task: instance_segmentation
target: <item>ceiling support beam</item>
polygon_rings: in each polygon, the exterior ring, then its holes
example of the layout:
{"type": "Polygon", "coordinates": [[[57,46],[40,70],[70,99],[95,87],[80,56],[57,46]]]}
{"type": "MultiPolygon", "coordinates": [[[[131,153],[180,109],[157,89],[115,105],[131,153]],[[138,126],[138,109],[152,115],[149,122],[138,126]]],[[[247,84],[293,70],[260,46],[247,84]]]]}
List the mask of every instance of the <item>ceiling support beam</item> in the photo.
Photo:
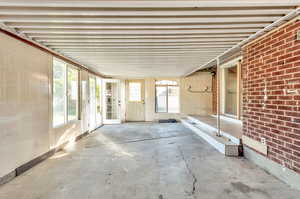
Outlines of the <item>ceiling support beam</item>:
{"type": "Polygon", "coordinates": [[[116,9],[110,8],[106,9],[99,7],[97,8],[95,7],[88,10],[83,8],[75,10],[71,8],[66,8],[62,9],[39,7],[40,8],[28,7],[24,7],[20,8],[16,7],[9,7],[1,8],[0,6],[0,15],[20,15],[27,16],[25,15],[36,16],[98,16],[118,16],[123,17],[130,16],[134,17],[169,16],[220,16],[220,17],[228,15],[230,16],[235,15],[241,16],[248,15],[271,15],[276,16],[283,12],[288,12],[292,11],[292,7],[288,8],[284,7],[269,8],[265,8],[257,9],[259,8],[238,9],[219,8],[214,10],[210,9],[178,9],[174,10],[168,9],[147,9],[149,10],[141,9],[135,9],[134,11],[131,9],[116,9]]]}
{"type": "Polygon", "coordinates": [[[97,7],[106,8],[139,8],[137,9],[146,8],[183,8],[197,8],[201,9],[214,8],[221,8],[228,7],[226,8],[239,7],[276,7],[282,7],[293,6],[299,2],[296,0],[284,0],[286,1],[278,0],[274,0],[270,1],[266,0],[258,0],[246,1],[234,0],[230,1],[217,3],[214,1],[205,0],[201,1],[146,1],[88,1],[90,0],[82,1],[69,1],[65,0],[55,1],[46,0],[42,1],[30,0],[22,1],[0,0],[0,6],[13,7],[44,7],[55,8],[59,7],[74,8],[93,8],[97,7]]]}
{"type": "Polygon", "coordinates": [[[80,63],[69,57],[64,56],[64,55],[39,43],[29,38],[25,35],[15,31],[15,30],[8,27],[3,23],[0,23],[0,32],[1,32],[8,35],[18,39],[25,43],[26,43],[41,50],[51,54],[56,57],[61,59],[80,68],[88,71],[91,73],[101,77],[103,77],[105,76],[101,74],[93,71],[87,67],[80,63]]]}
{"type": "Polygon", "coordinates": [[[207,28],[248,28],[260,28],[269,25],[269,23],[263,22],[247,22],[217,23],[182,23],[158,24],[154,23],[150,24],[119,24],[115,22],[114,24],[106,24],[96,23],[92,24],[78,23],[44,23],[36,22],[38,23],[32,22],[6,22],[7,26],[17,28],[45,28],[52,29],[56,28],[67,29],[184,29],[207,28]]]}
{"type": "Polygon", "coordinates": [[[299,0],[229,0],[173,1],[159,0],[155,1],[141,0],[134,1],[130,0],[88,0],[84,1],[74,0],[0,0],[0,22],[17,35],[27,39],[26,41],[38,44],[39,48],[51,53],[59,55],[63,58],[71,58],[76,62],[107,74],[124,75],[134,75],[144,73],[153,76],[160,76],[162,67],[168,72],[167,76],[181,76],[185,74],[190,74],[201,68],[215,65],[217,56],[220,65],[227,58],[240,50],[241,46],[255,38],[261,30],[268,31],[269,25],[286,15],[299,5],[299,0]]]}
{"type": "MultiPolygon", "coordinates": [[[[226,56],[232,52],[235,51],[240,51],[241,47],[251,41],[252,41],[261,36],[281,25],[294,18],[300,15],[300,8],[297,8],[283,17],[282,17],[274,22],[263,29],[250,36],[246,39],[229,49],[225,51],[221,54],[217,56],[220,59],[222,59],[222,57],[226,56]]],[[[185,76],[187,76],[195,72],[201,68],[204,68],[211,65],[213,63],[215,63],[216,59],[216,57],[205,64],[198,67],[192,71],[186,74],[185,76]]]]}
{"type": "Polygon", "coordinates": [[[240,22],[238,23],[247,22],[271,22],[277,20],[281,16],[245,16],[215,17],[209,16],[211,17],[202,16],[204,17],[143,17],[85,17],[66,17],[68,16],[62,17],[56,17],[34,16],[4,16],[0,16],[0,21],[13,22],[27,22],[38,23],[36,22],[45,23],[83,23],[92,24],[96,23],[111,24],[117,23],[118,24],[153,24],[155,21],[155,24],[186,23],[221,23],[240,22]]]}

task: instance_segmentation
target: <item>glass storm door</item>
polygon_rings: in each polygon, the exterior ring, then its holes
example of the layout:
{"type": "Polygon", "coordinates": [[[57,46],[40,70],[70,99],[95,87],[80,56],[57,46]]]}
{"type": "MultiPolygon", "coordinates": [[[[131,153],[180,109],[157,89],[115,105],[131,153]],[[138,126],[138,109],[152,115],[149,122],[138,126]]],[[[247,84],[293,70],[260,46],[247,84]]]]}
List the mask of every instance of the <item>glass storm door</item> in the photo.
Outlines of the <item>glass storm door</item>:
{"type": "Polygon", "coordinates": [[[121,107],[120,98],[120,82],[119,80],[109,79],[105,79],[104,82],[104,87],[103,91],[104,91],[103,95],[104,103],[104,124],[116,124],[121,123],[120,114],[120,105],[121,107]]]}

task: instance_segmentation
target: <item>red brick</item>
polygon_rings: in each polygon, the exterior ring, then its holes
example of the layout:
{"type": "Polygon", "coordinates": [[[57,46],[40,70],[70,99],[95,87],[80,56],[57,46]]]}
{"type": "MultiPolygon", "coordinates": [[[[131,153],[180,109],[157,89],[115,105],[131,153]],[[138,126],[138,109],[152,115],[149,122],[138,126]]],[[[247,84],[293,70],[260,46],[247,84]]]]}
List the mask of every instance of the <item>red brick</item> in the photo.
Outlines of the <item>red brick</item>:
{"type": "Polygon", "coordinates": [[[296,41],[296,31],[300,29],[300,21],[295,21],[281,28],[265,37],[263,36],[249,45],[244,47],[243,52],[244,59],[242,64],[243,92],[243,97],[244,123],[247,127],[243,126],[243,133],[259,142],[261,137],[265,137],[269,148],[267,157],[272,160],[281,164],[285,163],[287,167],[292,169],[300,173],[300,94],[287,94],[284,89],[300,89],[300,41],[296,41]],[[267,100],[263,99],[267,94],[267,100]],[[266,92],[263,90],[266,88],[266,92]]]}

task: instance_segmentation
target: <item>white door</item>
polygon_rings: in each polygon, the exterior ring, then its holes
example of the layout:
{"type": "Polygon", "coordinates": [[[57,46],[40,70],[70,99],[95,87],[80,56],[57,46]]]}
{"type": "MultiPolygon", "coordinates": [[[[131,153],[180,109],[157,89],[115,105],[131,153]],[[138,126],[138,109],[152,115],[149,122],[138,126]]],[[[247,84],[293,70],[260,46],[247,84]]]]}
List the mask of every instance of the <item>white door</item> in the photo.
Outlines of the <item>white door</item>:
{"type": "Polygon", "coordinates": [[[96,81],[95,77],[89,77],[89,131],[94,131],[92,130],[96,129],[96,81]]]}
{"type": "Polygon", "coordinates": [[[103,82],[103,108],[104,108],[103,121],[104,124],[117,124],[121,123],[120,111],[121,107],[120,94],[120,82],[119,80],[111,79],[104,79],[103,82]]]}
{"type": "Polygon", "coordinates": [[[143,80],[127,80],[126,83],[126,121],[145,121],[145,81],[143,80]]]}
{"type": "Polygon", "coordinates": [[[84,132],[89,131],[89,119],[84,119],[85,118],[89,118],[89,107],[88,100],[89,102],[88,89],[88,85],[87,81],[83,80],[85,81],[81,81],[82,86],[81,87],[81,111],[82,113],[81,118],[83,119],[82,121],[82,128],[84,132]]]}

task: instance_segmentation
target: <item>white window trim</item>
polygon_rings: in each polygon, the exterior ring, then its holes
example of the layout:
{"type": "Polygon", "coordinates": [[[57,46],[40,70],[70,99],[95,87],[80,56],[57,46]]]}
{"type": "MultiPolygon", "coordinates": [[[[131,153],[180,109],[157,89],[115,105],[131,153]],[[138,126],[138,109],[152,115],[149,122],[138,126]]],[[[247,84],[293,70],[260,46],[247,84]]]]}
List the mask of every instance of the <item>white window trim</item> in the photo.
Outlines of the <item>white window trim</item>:
{"type": "Polygon", "coordinates": [[[66,113],[67,117],[66,115],[66,120],[65,124],[68,124],[70,122],[74,122],[80,120],[79,117],[80,113],[78,112],[80,111],[79,108],[79,102],[80,98],[79,91],[80,90],[79,87],[80,77],[79,70],[76,68],[67,64],[66,65],[66,113]],[[69,120],[68,115],[69,115],[68,104],[68,98],[69,94],[68,87],[68,69],[70,68],[76,70],[77,74],[77,99],[76,104],[77,110],[77,114],[75,119],[69,120]]]}
{"type": "Polygon", "coordinates": [[[55,57],[54,56],[52,63],[52,104],[51,103],[52,109],[52,127],[54,128],[58,128],[66,125],[70,123],[73,123],[80,120],[79,116],[80,114],[79,103],[80,99],[79,90],[80,74],[80,70],[77,68],[68,64],[65,62],[55,57]],[[53,69],[54,61],[64,64],[64,72],[65,82],[64,80],[65,85],[64,98],[65,103],[64,110],[64,121],[62,124],[56,125],[53,124],[54,112],[53,104],[54,98],[54,83],[53,78],[54,80],[53,69]],[[78,96],[76,105],[77,107],[77,117],[76,119],[68,120],[68,68],[71,68],[77,70],[78,76],[78,83],[77,96],[78,96]]]}
{"type": "Polygon", "coordinates": [[[179,114],[180,112],[180,87],[177,82],[178,81],[168,80],[166,80],[172,82],[176,82],[176,85],[170,84],[172,85],[164,84],[159,84],[160,81],[165,81],[163,80],[159,80],[155,82],[155,113],[170,114],[179,114]],[[169,93],[169,87],[178,87],[179,89],[178,97],[179,101],[179,102],[178,106],[179,110],[178,112],[172,112],[170,113],[168,109],[169,109],[168,103],[169,93]],[[167,90],[166,99],[166,112],[158,112],[157,109],[157,96],[156,87],[165,87],[167,88],[166,92],[167,90]]]}

